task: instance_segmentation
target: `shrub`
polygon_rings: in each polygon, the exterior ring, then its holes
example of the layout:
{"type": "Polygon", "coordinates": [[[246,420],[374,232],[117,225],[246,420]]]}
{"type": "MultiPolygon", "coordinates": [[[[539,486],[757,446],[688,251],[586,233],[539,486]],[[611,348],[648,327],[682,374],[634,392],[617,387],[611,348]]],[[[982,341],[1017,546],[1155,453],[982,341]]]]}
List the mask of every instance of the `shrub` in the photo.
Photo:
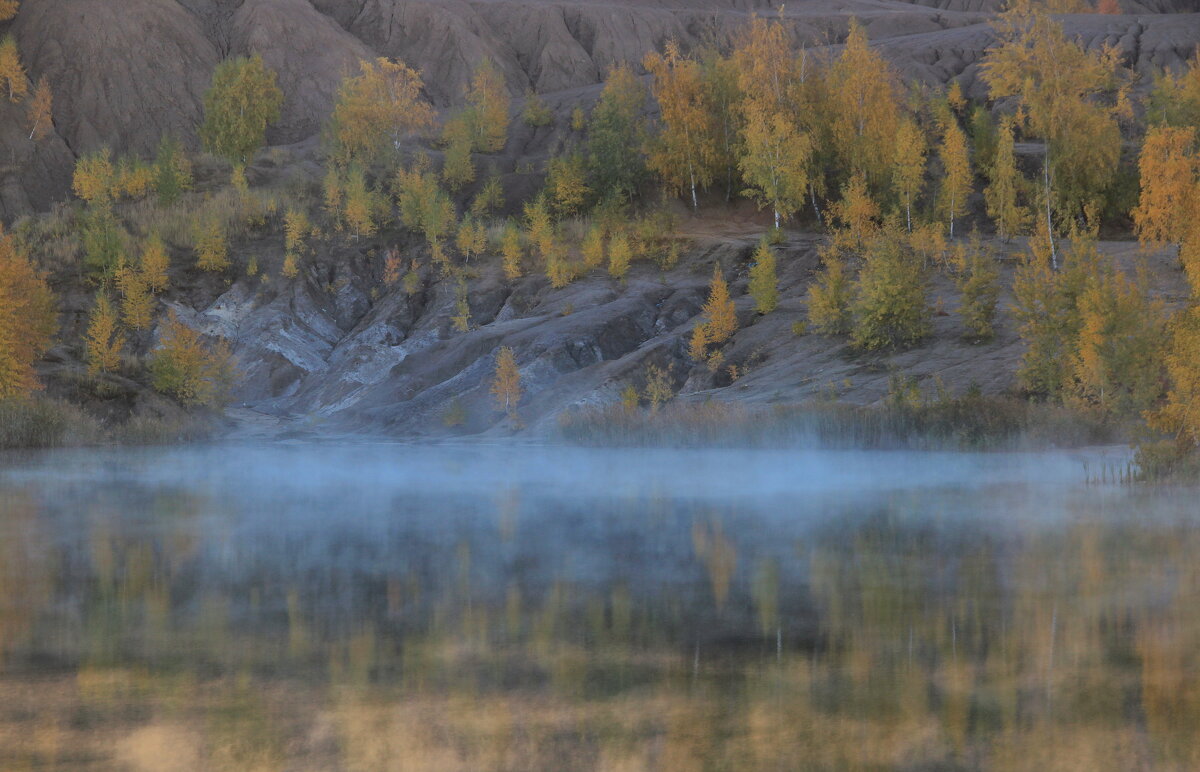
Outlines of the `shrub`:
{"type": "Polygon", "coordinates": [[[172,310],[163,327],[159,346],[151,355],[149,366],[152,382],[155,389],[176,399],[184,405],[218,406],[226,402],[235,377],[235,372],[228,347],[224,342],[204,345],[200,333],[182,324],[172,310]]]}

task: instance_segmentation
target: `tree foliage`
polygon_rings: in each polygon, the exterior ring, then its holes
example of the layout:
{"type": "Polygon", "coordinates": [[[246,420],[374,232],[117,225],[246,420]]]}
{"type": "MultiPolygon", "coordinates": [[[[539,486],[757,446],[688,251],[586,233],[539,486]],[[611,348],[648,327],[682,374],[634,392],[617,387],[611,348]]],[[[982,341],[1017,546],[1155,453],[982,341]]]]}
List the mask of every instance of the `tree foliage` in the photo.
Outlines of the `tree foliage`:
{"type": "Polygon", "coordinates": [[[500,152],[506,144],[510,118],[511,97],[503,76],[490,57],[484,57],[476,68],[467,95],[473,119],[473,149],[478,152],[500,152]]]}
{"type": "Polygon", "coordinates": [[[89,374],[95,376],[102,372],[115,372],[120,366],[120,355],[125,343],[125,339],[118,326],[118,316],[106,292],[102,290],[97,293],[89,318],[87,329],[84,336],[85,354],[89,374]]]}
{"type": "Polygon", "coordinates": [[[712,181],[718,153],[715,120],[717,116],[710,99],[712,95],[706,85],[702,66],[693,59],[682,57],[677,42],[669,40],[663,54],[651,53],[644,59],[644,65],[653,77],[652,93],[660,107],[662,127],[657,137],[651,142],[648,165],[659,177],[667,189],[677,193],[688,192],[693,208],[698,208],[697,189],[706,189],[712,181]]]}
{"type": "Polygon", "coordinates": [[[220,406],[226,401],[237,374],[228,347],[223,341],[205,344],[199,332],[187,326],[180,321],[174,311],[170,311],[167,319],[161,329],[158,347],[151,354],[148,366],[154,388],[188,406],[220,406]]]}
{"type": "Polygon", "coordinates": [[[507,346],[499,348],[496,358],[496,363],[491,390],[497,409],[504,412],[511,418],[516,418],[516,410],[521,398],[521,378],[513,349],[507,346]]]}
{"type": "Polygon", "coordinates": [[[851,342],[855,347],[864,350],[892,349],[915,345],[930,333],[932,312],[927,299],[927,276],[922,264],[908,248],[904,240],[894,228],[883,231],[869,241],[863,268],[859,275],[855,297],[851,307],[853,318],[851,342]]]}
{"type": "Polygon", "coordinates": [[[7,91],[9,100],[14,103],[21,101],[28,93],[28,77],[21,61],[19,52],[15,38],[11,34],[5,36],[0,42],[0,82],[7,91]]]}
{"type": "Polygon", "coordinates": [[[11,234],[0,231],[0,399],[24,396],[39,387],[33,365],[49,347],[57,328],[57,311],[54,297],[43,276],[23,252],[11,234]]]}
{"type": "Polygon", "coordinates": [[[750,272],[749,293],[754,300],[756,311],[761,314],[768,314],[778,306],[778,282],[775,255],[768,242],[764,239],[759,244],[753,258],[753,262],[750,272]]]}
{"type": "Polygon", "coordinates": [[[29,140],[36,142],[48,136],[53,128],[53,94],[48,81],[43,75],[38,81],[27,108],[27,122],[30,128],[29,140]]]}
{"type": "Polygon", "coordinates": [[[204,97],[204,120],[198,132],[206,148],[214,154],[225,158],[235,165],[247,163],[251,155],[265,144],[267,127],[279,118],[284,96],[276,84],[276,73],[265,65],[259,54],[249,57],[235,57],[221,62],[214,72],[211,85],[204,97]]]}
{"type": "Polygon", "coordinates": [[[618,201],[626,201],[636,196],[645,175],[646,167],[642,152],[646,133],[644,115],[647,91],[628,66],[623,64],[614,68],[609,74],[599,100],[590,117],[587,150],[587,158],[593,189],[600,198],[618,201]]]}
{"type": "Polygon", "coordinates": [[[373,162],[392,154],[403,140],[410,135],[430,128],[434,122],[433,107],[423,95],[423,83],[419,74],[402,62],[379,58],[374,61],[361,60],[359,74],[345,79],[339,89],[328,132],[335,160],[342,165],[373,162]]]}

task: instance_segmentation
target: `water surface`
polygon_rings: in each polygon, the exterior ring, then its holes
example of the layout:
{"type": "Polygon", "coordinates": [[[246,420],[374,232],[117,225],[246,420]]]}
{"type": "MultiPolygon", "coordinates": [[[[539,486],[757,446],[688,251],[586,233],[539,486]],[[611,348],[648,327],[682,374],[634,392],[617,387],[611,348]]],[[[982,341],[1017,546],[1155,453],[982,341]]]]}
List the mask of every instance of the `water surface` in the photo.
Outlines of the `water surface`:
{"type": "Polygon", "coordinates": [[[0,769],[243,770],[1188,769],[1200,762],[1200,514],[1195,491],[1097,485],[1102,469],[1124,465],[1122,453],[975,454],[794,451],[633,451],[520,446],[429,446],[358,441],[53,452],[0,458],[0,769]]]}

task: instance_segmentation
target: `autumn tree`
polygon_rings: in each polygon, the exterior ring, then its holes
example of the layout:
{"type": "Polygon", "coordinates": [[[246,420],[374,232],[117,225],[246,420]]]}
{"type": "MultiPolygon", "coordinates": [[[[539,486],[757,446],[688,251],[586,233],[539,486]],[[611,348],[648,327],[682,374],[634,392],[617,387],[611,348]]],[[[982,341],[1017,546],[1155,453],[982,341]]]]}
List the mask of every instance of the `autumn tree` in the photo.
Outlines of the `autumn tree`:
{"type": "Polygon", "coordinates": [[[1195,126],[1200,125],[1200,49],[1198,49],[1182,70],[1177,73],[1162,71],[1156,73],[1146,112],[1146,119],[1150,124],[1178,127],[1195,126]]]}
{"type": "Polygon", "coordinates": [[[1175,315],[1170,324],[1170,330],[1164,361],[1170,385],[1167,396],[1162,406],[1149,415],[1151,426],[1172,436],[1181,451],[1190,453],[1200,446],[1200,361],[1194,353],[1200,349],[1200,304],[1194,295],[1191,303],[1175,315]]]}
{"type": "Polygon", "coordinates": [[[360,74],[345,79],[339,89],[328,132],[335,159],[344,166],[354,162],[369,163],[395,151],[401,141],[411,134],[430,128],[434,122],[433,107],[422,94],[423,83],[419,74],[402,62],[380,58],[373,61],[360,61],[360,74]]]}
{"type": "Polygon", "coordinates": [[[712,180],[717,153],[717,136],[713,122],[716,117],[700,64],[693,59],[682,57],[677,42],[668,41],[664,54],[652,53],[644,59],[644,66],[653,77],[652,93],[660,107],[662,127],[657,137],[652,141],[648,164],[669,190],[678,193],[689,192],[693,209],[698,208],[697,188],[707,188],[712,180]]]}
{"type": "Polygon", "coordinates": [[[1166,331],[1165,313],[1161,303],[1148,298],[1144,276],[1133,282],[1110,265],[1102,264],[1090,277],[1078,300],[1079,336],[1072,359],[1075,396],[1113,415],[1139,415],[1157,403],[1162,394],[1165,375],[1162,346],[1166,331]]]}
{"type": "Polygon", "coordinates": [[[448,188],[453,191],[475,180],[476,173],[471,154],[474,138],[471,117],[466,114],[460,114],[447,121],[444,127],[442,140],[445,147],[443,162],[442,177],[448,188]]]}
{"type": "Polygon", "coordinates": [[[778,280],[776,272],[776,262],[774,254],[767,240],[763,239],[759,244],[753,258],[753,262],[750,272],[749,293],[754,300],[756,311],[761,314],[767,314],[774,310],[778,304],[778,280]]]}
{"type": "Polygon", "coordinates": [[[1025,347],[1017,373],[1019,382],[1027,392],[1051,398],[1061,398],[1071,381],[1071,358],[1078,338],[1080,325],[1078,299],[1086,286],[1089,265],[1094,263],[1095,258],[1091,245],[1081,241],[1064,252],[1061,270],[1054,270],[1048,237],[1042,228],[1031,241],[1032,249],[1014,275],[1013,286],[1013,313],[1018,323],[1018,329],[1025,347]]]}
{"type": "Polygon", "coordinates": [[[587,182],[586,160],[581,154],[573,153],[568,155],[551,159],[546,180],[546,191],[555,213],[559,217],[567,217],[578,214],[582,211],[590,191],[587,182]]]}
{"type": "Polygon", "coordinates": [[[89,374],[95,376],[102,372],[115,372],[120,366],[120,354],[126,341],[118,326],[118,316],[106,292],[102,290],[97,293],[93,307],[89,315],[88,326],[84,336],[86,360],[89,374]]]}
{"type": "Polygon", "coordinates": [[[1200,157],[1196,153],[1197,127],[1179,127],[1159,126],[1148,129],[1139,160],[1140,194],[1139,203],[1132,213],[1136,234],[1144,247],[1160,247],[1168,243],[1179,245],[1196,227],[1194,220],[1196,212],[1195,203],[1200,194],[1200,157]]]}
{"type": "Polygon", "coordinates": [[[730,296],[728,286],[720,270],[720,266],[716,265],[710,282],[708,298],[702,309],[704,320],[694,328],[690,350],[694,359],[703,359],[706,355],[707,347],[711,345],[719,345],[727,341],[736,332],[738,325],[735,306],[730,296]]]}
{"type": "Polygon", "coordinates": [[[831,209],[835,218],[848,233],[850,239],[858,245],[862,245],[876,234],[879,228],[880,209],[870,195],[865,174],[860,172],[852,176],[843,188],[842,197],[831,209]]]}
{"type": "Polygon", "coordinates": [[[10,34],[0,40],[0,81],[8,91],[8,97],[11,102],[17,103],[28,94],[28,79],[23,65],[21,61],[15,38],[10,34]]]}
{"type": "Polygon", "coordinates": [[[966,209],[966,201],[973,189],[969,151],[965,134],[955,121],[951,120],[944,128],[942,142],[939,148],[939,156],[943,169],[939,193],[939,208],[949,221],[949,236],[953,240],[955,221],[966,209]]]}
{"type": "Polygon", "coordinates": [[[483,223],[468,214],[463,219],[458,229],[455,242],[458,249],[469,264],[471,257],[481,254],[486,247],[487,241],[487,231],[483,223]]]}
{"type": "Polygon", "coordinates": [[[611,235],[608,246],[608,270],[612,278],[623,279],[627,273],[632,259],[632,250],[628,235],[624,230],[619,230],[611,235]]]}
{"type": "Polygon", "coordinates": [[[1045,12],[1027,3],[1017,3],[1000,16],[996,24],[1002,43],[989,50],[981,66],[993,99],[1015,97],[1019,106],[1018,113],[1034,136],[1042,138],[1045,148],[1042,173],[1042,207],[1043,227],[1051,236],[1049,243],[1051,268],[1058,266],[1058,251],[1053,236],[1055,231],[1053,216],[1056,211],[1065,218],[1078,218],[1111,185],[1119,158],[1120,134],[1116,118],[1129,110],[1124,79],[1120,77],[1120,57],[1115,47],[1107,45],[1091,52],[1066,36],[1061,26],[1045,12]]]}
{"type": "Polygon", "coordinates": [[[961,294],[961,301],[958,313],[965,329],[965,338],[970,341],[980,342],[992,339],[995,333],[994,320],[1000,290],[999,273],[993,256],[976,237],[966,247],[962,268],[957,278],[958,288],[961,294]]]}
{"type": "Polygon", "coordinates": [[[748,112],[743,132],[744,153],[740,165],[744,179],[749,186],[749,192],[757,201],[760,207],[772,207],[775,228],[779,229],[782,217],[789,217],[802,207],[809,186],[808,173],[813,150],[811,142],[784,113],[769,113],[754,110],[748,112]]]}
{"type": "Polygon", "coordinates": [[[584,266],[588,269],[594,269],[603,265],[605,258],[605,235],[604,228],[598,224],[593,224],[585,234],[581,249],[584,266]]]}
{"type": "Polygon", "coordinates": [[[198,130],[206,149],[238,166],[246,164],[250,156],[265,144],[267,127],[279,118],[284,97],[276,83],[276,73],[265,65],[259,54],[249,57],[235,57],[221,62],[214,72],[211,85],[204,97],[204,121],[198,130]]]}
{"type": "Polygon", "coordinates": [[[705,99],[711,114],[714,156],[711,163],[714,181],[720,181],[724,186],[726,201],[730,200],[737,191],[736,184],[739,178],[738,164],[743,117],[741,109],[742,93],[740,88],[737,65],[732,58],[722,56],[713,49],[705,53],[702,63],[702,71],[705,99]]]}
{"type": "Polygon", "coordinates": [[[594,190],[602,200],[626,201],[636,196],[645,174],[645,162],[641,151],[645,138],[644,112],[647,92],[629,66],[622,64],[612,69],[590,118],[587,148],[587,159],[594,190]]]}
{"type": "Polygon", "coordinates": [[[888,228],[868,242],[863,268],[859,276],[854,300],[852,304],[853,324],[851,343],[857,348],[864,350],[890,349],[914,345],[930,333],[932,312],[928,302],[926,273],[920,262],[908,249],[903,238],[892,228],[888,228]]]}
{"type": "Polygon", "coordinates": [[[865,30],[856,20],[852,20],[843,52],[830,70],[828,91],[832,109],[832,134],[838,157],[844,171],[864,173],[873,190],[883,192],[888,186],[900,121],[900,107],[898,97],[898,79],[889,64],[876,52],[870,48],[865,30]]]}
{"type": "Polygon", "coordinates": [[[919,195],[924,180],[926,161],[926,145],[924,136],[916,122],[910,119],[902,121],[896,134],[892,182],[893,188],[904,204],[907,230],[912,232],[912,202],[919,195]]]}
{"type": "Polygon", "coordinates": [[[553,251],[555,239],[554,225],[544,194],[523,205],[526,224],[526,235],[527,239],[542,260],[546,261],[553,251]]]}
{"type": "Polygon", "coordinates": [[[54,296],[42,275],[24,253],[12,235],[0,230],[0,399],[21,397],[39,387],[33,365],[47,350],[57,329],[57,311],[54,296]]]}
{"type": "Polygon", "coordinates": [[[506,346],[500,348],[497,354],[496,363],[491,390],[497,409],[503,411],[511,418],[516,418],[516,410],[521,398],[521,377],[513,349],[506,346]]]}
{"type": "Polygon", "coordinates": [[[226,401],[236,376],[236,372],[228,346],[223,342],[205,344],[199,332],[182,323],[171,310],[161,330],[158,346],[151,354],[148,365],[152,383],[156,390],[173,397],[186,406],[219,406],[226,401]]]}
{"type": "Polygon", "coordinates": [[[73,191],[77,196],[90,204],[105,205],[113,199],[116,191],[116,173],[112,160],[111,151],[106,147],[96,152],[82,156],[76,161],[72,183],[73,191]]]}
{"type": "Polygon", "coordinates": [[[344,187],[345,194],[344,215],[348,226],[357,240],[363,236],[370,236],[374,234],[377,226],[375,215],[377,204],[375,193],[368,186],[365,175],[361,168],[354,166],[346,172],[344,187]]]}
{"type": "Polygon", "coordinates": [[[228,248],[224,226],[218,218],[210,217],[202,222],[198,222],[194,227],[194,247],[197,257],[197,266],[200,270],[215,272],[222,271],[229,267],[228,248]]]}
{"type": "Polygon", "coordinates": [[[554,121],[554,113],[537,92],[530,90],[526,94],[522,112],[523,122],[530,127],[539,128],[550,126],[554,121]]]}
{"type": "Polygon", "coordinates": [[[48,81],[43,75],[38,81],[27,109],[27,122],[30,127],[29,140],[36,142],[46,137],[53,128],[53,95],[48,81]]]}
{"type": "Polygon", "coordinates": [[[474,197],[469,210],[473,216],[482,220],[504,207],[505,197],[500,178],[493,173],[487,178],[474,197]]]}
{"type": "Polygon", "coordinates": [[[1013,122],[1005,120],[999,129],[993,162],[988,171],[989,184],[983,189],[987,214],[994,222],[998,235],[1006,241],[1023,232],[1030,219],[1029,211],[1018,202],[1024,182],[1016,164],[1013,122]]]}
{"type": "Polygon", "coordinates": [[[850,307],[853,296],[853,286],[846,268],[844,256],[837,250],[825,249],[822,255],[823,269],[817,280],[811,286],[807,303],[807,319],[814,331],[827,335],[841,335],[850,332],[852,317],[850,307]]]}
{"type": "Polygon", "coordinates": [[[324,209],[330,222],[336,230],[341,230],[343,222],[345,201],[344,188],[341,174],[337,166],[330,164],[322,181],[322,193],[324,209]]]}
{"type": "Polygon", "coordinates": [[[19,0],[0,0],[0,21],[7,21],[15,17],[19,8],[19,0]]]}
{"type": "Polygon", "coordinates": [[[473,149],[478,152],[500,152],[506,144],[510,118],[511,97],[504,78],[490,57],[484,57],[474,72],[467,94],[467,100],[471,107],[473,138],[473,149]]]}
{"type": "Polygon", "coordinates": [[[166,248],[161,238],[156,234],[152,234],[147,240],[141,253],[139,269],[150,291],[159,292],[166,290],[169,286],[169,278],[168,273],[170,262],[166,248]]]}
{"type": "Polygon", "coordinates": [[[501,239],[501,252],[504,270],[506,278],[511,281],[519,278],[522,274],[521,262],[523,255],[523,250],[520,230],[514,222],[510,221],[505,226],[501,239]]]}
{"type": "Polygon", "coordinates": [[[145,278],[136,266],[122,263],[115,272],[115,283],[121,298],[121,315],[123,323],[131,330],[143,330],[150,326],[153,314],[154,300],[145,278]]]}
{"type": "Polygon", "coordinates": [[[284,222],[284,245],[286,253],[298,255],[307,251],[307,240],[312,229],[310,221],[304,210],[292,208],[285,213],[284,222]]]}

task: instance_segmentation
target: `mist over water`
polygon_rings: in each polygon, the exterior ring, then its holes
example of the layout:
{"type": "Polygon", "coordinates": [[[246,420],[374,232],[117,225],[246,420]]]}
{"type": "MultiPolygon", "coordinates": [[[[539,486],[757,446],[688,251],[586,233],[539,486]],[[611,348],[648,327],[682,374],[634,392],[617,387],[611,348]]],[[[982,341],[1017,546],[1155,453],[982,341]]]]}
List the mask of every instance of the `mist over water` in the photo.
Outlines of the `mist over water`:
{"type": "Polygon", "coordinates": [[[0,704],[0,768],[271,769],[774,769],[803,767],[1188,768],[1200,760],[1191,741],[1200,725],[1200,519],[1194,491],[1096,485],[1101,469],[1125,465],[1126,451],[961,454],[848,451],[606,450],[524,445],[417,445],[373,442],[315,442],[53,452],[7,457],[0,472],[0,704]],[[160,745],[188,763],[168,767],[160,745]]]}

